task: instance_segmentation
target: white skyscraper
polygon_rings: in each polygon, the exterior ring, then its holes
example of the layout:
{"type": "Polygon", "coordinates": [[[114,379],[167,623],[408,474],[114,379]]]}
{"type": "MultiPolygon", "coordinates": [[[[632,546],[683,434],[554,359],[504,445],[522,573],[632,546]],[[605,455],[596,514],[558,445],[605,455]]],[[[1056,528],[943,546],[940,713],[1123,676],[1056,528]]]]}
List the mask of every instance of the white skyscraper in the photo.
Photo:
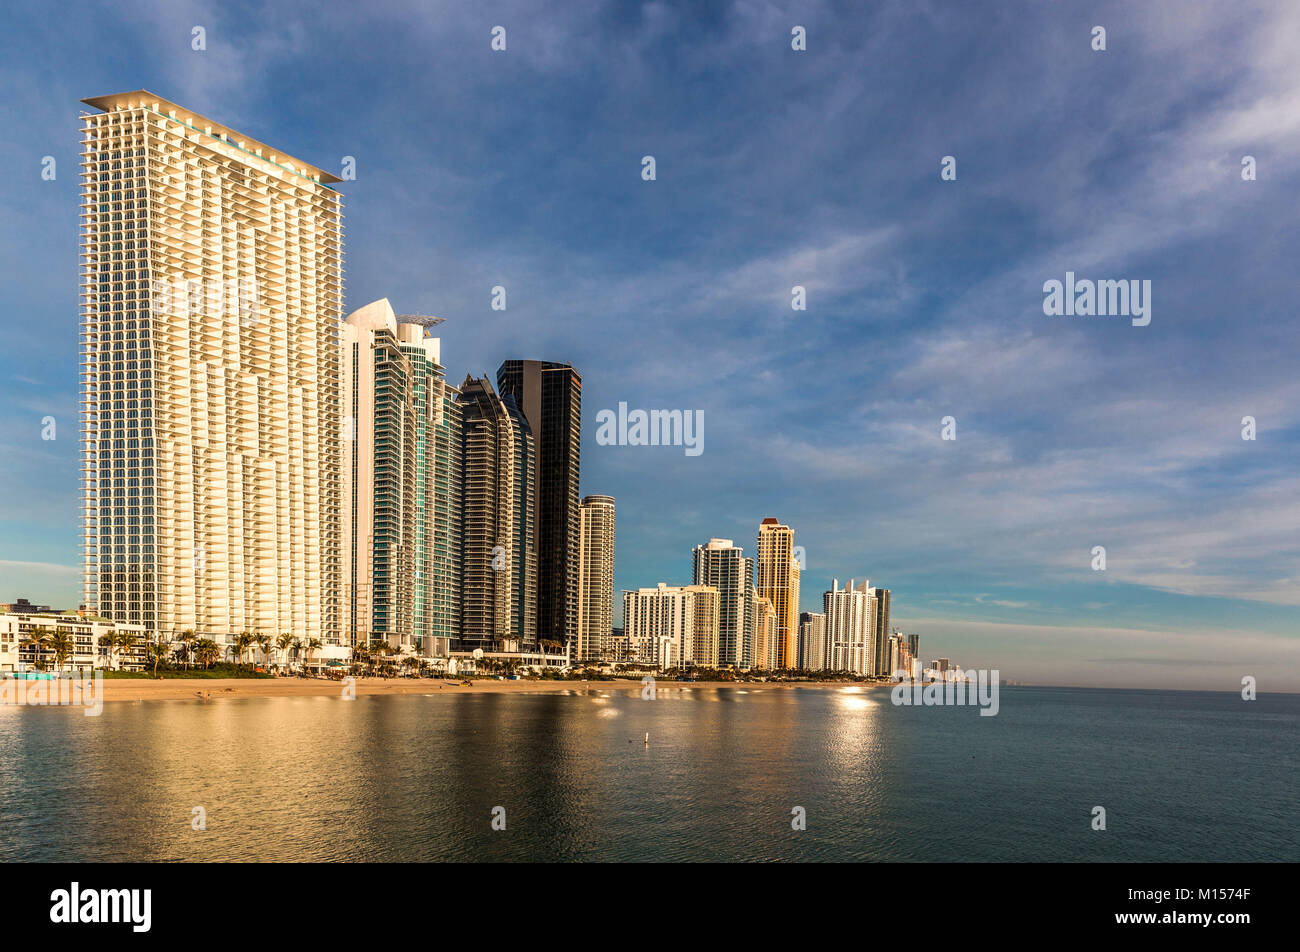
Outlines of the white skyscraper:
{"type": "Polygon", "coordinates": [[[872,620],[867,580],[855,586],[853,580],[842,590],[835,579],[831,590],[824,593],[825,634],[828,654],[826,669],[866,675],[872,673],[872,620]]]}
{"type": "Polygon", "coordinates": [[[96,111],[82,115],[82,383],[85,600],[103,615],[172,638],[187,629],[222,642],[244,631],[275,636],[284,632],[337,645],[341,626],[339,507],[340,500],[339,327],[343,292],[341,201],[331,174],[144,90],[84,100],[96,111]]]}
{"type": "Polygon", "coordinates": [[[718,664],[745,668],[752,664],[754,580],[753,558],[744,558],[743,550],[728,539],[713,538],[705,545],[696,546],[693,552],[693,584],[715,587],[719,593],[719,635],[718,664]]]}

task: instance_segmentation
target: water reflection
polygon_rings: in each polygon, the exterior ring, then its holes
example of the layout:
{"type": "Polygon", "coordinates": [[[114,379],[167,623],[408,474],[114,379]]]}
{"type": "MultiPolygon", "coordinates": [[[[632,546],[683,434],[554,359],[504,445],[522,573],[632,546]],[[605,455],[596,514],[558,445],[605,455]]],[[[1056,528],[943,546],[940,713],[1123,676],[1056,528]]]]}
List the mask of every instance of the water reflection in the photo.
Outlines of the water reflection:
{"type": "Polygon", "coordinates": [[[979,718],[977,709],[895,708],[884,691],[697,689],[659,691],[655,702],[631,693],[475,694],[395,697],[247,699],[109,704],[101,717],[85,717],[79,710],[0,708],[0,860],[669,860],[932,859],[935,842],[961,842],[968,858],[1253,858],[1297,851],[1296,797],[1288,779],[1300,763],[1281,738],[1297,725],[1297,711],[1263,698],[1250,710],[1135,711],[1007,689],[997,718],[979,718]],[[1084,795],[1099,773],[1111,779],[1110,796],[1159,835],[1098,840],[1073,835],[1059,807],[1084,795]],[[1204,815],[1253,817],[1250,826],[1221,825],[1184,833],[1188,801],[1204,815]],[[807,831],[790,830],[791,808],[807,810],[807,831]],[[491,830],[491,810],[506,808],[506,831],[491,830]],[[207,830],[191,829],[195,806],[206,811],[207,830]]]}

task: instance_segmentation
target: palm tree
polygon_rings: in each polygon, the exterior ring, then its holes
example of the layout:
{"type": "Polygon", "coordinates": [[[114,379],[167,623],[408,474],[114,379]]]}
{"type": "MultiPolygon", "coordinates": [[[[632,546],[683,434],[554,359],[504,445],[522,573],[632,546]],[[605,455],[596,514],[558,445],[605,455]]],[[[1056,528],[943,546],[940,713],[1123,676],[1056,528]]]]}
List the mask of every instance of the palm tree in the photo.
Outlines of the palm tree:
{"type": "Polygon", "coordinates": [[[319,638],[311,638],[307,644],[307,656],[308,664],[310,664],[311,655],[322,648],[323,644],[319,638]]]}
{"type": "Polygon", "coordinates": [[[272,645],[272,639],[270,635],[262,633],[255,636],[254,641],[263,652],[264,666],[269,668],[269,658],[272,645]]]}
{"type": "Polygon", "coordinates": [[[186,663],[187,669],[190,663],[190,659],[194,654],[193,647],[198,640],[194,629],[185,629],[180,636],[180,640],[185,651],[186,663]]]}
{"type": "Polygon", "coordinates": [[[120,632],[116,638],[116,643],[119,650],[119,657],[123,654],[127,655],[129,661],[129,654],[134,648],[138,639],[137,635],[131,632],[120,632]]]}
{"type": "Polygon", "coordinates": [[[154,677],[158,677],[157,671],[159,662],[168,656],[170,650],[168,644],[162,641],[160,636],[158,641],[150,642],[145,645],[146,657],[152,660],[154,677]]]}
{"type": "Polygon", "coordinates": [[[40,626],[36,626],[23,637],[23,643],[32,647],[34,663],[39,670],[41,662],[41,655],[52,636],[47,628],[40,626]]]}
{"type": "Polygon", "coordinates": [[[288,650],[296,640],[292,634],[287,632],[281,634],[276,640],[277,649],[284,655],[286,663],[288,658],[288,650]]]}
{"type": "Polygon", "coordinates": [[[237,665],[242,665],[244,654],[254,642],[253,636],[249,631],[244,631],[239,634],[232,644],[232,648],[236,651],[236,661],[237,665]]]}
{"type": "Polygon", "coordinates": [[[301,638],[294,637],[291,642],[291,647],[293,651],[293,655],[295,659],[301,659],[304,644],[301,638]]]}
{"type": "Polygon", "coordinates": [[[206,638],[201,638],[196,641],[195,648],[195,657],[199,662],[204,664],[205,668],[210,668],[212,663],[218,659],[221,653],[220,648],[214,640],[206,638]]]}
{"type": "Polygon", "coordinates": [[[49,639],[49,643],[54,653],[57,666],[60,674],[68,658],[72,656],[75,650],[75,641],[72,635],[66,630],[57,630],[49,639]]]}

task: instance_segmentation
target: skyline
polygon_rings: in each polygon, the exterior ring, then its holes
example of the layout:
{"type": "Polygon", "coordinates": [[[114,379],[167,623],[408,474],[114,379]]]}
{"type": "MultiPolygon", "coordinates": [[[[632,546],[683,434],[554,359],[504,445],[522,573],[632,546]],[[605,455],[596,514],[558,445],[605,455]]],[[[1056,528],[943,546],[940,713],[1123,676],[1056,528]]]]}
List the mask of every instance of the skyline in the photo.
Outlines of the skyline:
{"type": "MultiPolygon", "coordinates": [[[[1235,689],[1222,665],[1300,690],[1295,621],[1300,611],[1299,406],[1286,284],[1298,237],[1269,215],[1297,184],[1300,88],[1273,38],[1300,24],[1283,6],[1270,24],[1206,7],[1194,22],[1103,4],[1068,25],[1022,9],[1014,28],[1043,44],[1015,52],[1054,59],[1041,89],[1015,89],[1016,63],[980,60],[986,95],[1001,91],[1009,141],[993,141],[960,91],[961,56],[942,57],[946,91],[923,86],[881,47],[870,15],[847,31],[806,10],[752,20],[741,9],[702,25],[724,57],[712,66],[669,20],[618,23],[618,42],[567,42],[592,23],[578,12],[450,14],[432,26],[411,13],[413,27],[444,30],[433,75],[476,83],[467,101],[421,102],[452,125],[393,119],[407,104],[383,82],[410,66],[411,45],[396,46],[397,65],[362,91],[309,61],[356,63],[342,15],[276,45],[272,29],[238,38],[291,77],[292,103],[224,79],[238,57],[234,18],[209,16],[206,51],[189,50],[189,26],[176,19],[176,50],[159,49],[158,29],[88,13],[142,53],[132,67],[96,66],[22,96],[47,71],[6,38],[4,74],[32,129],[4,143],[5,292],[12,342],[1,361],[0,596],[52,603],[80,602],[76,515],[76,114],[80,98],[145,87],[337,172],[332,153],[356,157],[357,180],[342,182],[348,291],[343,313],[385,296],[403,310],[438,314],[449,380],[519,357],[572,362],[584,379],[582,494],[613,495],[619,512],[615,591],[690,583],[690,551],[713,537],[733,538],[750,554],[761,518],[780,518],[808,554],[798,611],[817,611],[832,578],[876,578],[895,593],[895,623],[921,633],[926,655],[951,655],[1022,681],[1235,689]],[[1067,274],[1154,280],[1152,323],[1044,316],[1041,283],[1067,274]],[[619,404],[708,412],[705,451],[598,445],[594,415],[619,404]],[[1252,65],[1231,77],[1189,76],[1177,53],[1214,35],[1252,65]],[[622,102],[591,117],[561,104],[615,81],[622,102]],[[716,108],[688,109],[689,85],[664,86],[681,66],[720,95],[716,108]],[[1066,91],[1077,116],[1026,140],[1026,127],[1066,91]],[[501,138],[532,110],[558,121],[552,139],[501,138]],[[1102,140],[1087,143],[1089,107],[1120,109],[1102,140]],[[809,52],[790,53],[785,20],[808,24],[809,52]],[[1090,21],[1108,23],[1112,47],[1096,54],[1086,44],[1090,21]],[[508,51],[492,55],[487,31],[499,21],[511,29],[508,51]],[[1259,180],[1241,181],[1234,162],[1247,152],[1260,160],[1259,180]],[[907,87],[912,107],[880,110],[880,99],[907,87]],[[1203,98],[1194,117],[1179,82],[1194,79],[1203,98]],[[790,311],[791,286],[808,288],[808,311],[790,311]],[[940,157],[957,156],[957,181],[940,181],[940,157]],[[1240,440],[1241,416],[1259,419],[1258,440],[1240,440]],[[657,155],[658,179],[641,181],[643,154],[657,155]],[[1106,572],[1091,571],[1092,546],[1107,546],[1106,572]],[[56,417],[58,440],[39,440],[43,416],[56,417]],[[508,288],[507,311],[490,309],[493,286],[508,288]],[[959,439],[941,441],[940,420],[954,415],[959,439]],[[747,64],[745,90],[719,64],[747,64]],[[39,178],[43,155],[59,162],[55,181],[39,178]],[[631,76],[614,69],[619,51],[633,53],[631,76]],[[574,132],[585,148],[559,149],[574,132]]],[[[955,44],[1010,24],[955,10],[934,38],[955,44]]],[[[928,36],[924,18],[891,4],[879,14],[893,30],[928,36]]]]}

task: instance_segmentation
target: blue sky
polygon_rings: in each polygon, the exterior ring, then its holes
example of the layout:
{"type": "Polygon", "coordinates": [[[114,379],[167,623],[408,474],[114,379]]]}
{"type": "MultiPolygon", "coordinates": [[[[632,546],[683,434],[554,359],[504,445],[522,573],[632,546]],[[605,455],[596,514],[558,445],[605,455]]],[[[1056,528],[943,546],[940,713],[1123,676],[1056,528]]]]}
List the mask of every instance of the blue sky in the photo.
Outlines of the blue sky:
{"type": "Polygon", "coordinates": [[[614,494],[618,507],[617,589],[689,580],[690,548],[712,536],[732,537],[752,554],[759,520],[772,515],[793,526],[807,554],[801,607],[816,611],[832,578],[866,577],[893,590],[895,619],[922,638],[923,652],[1036,682],[1233,689],[1249,674],[1266,690],[1300,690],[1300,319],[1296,311],[1300,152],[1300,6],[1290,2],[904,3],[578,4],[69,4],[66,13],[10,7],[0,34],[0,298],[7,345],[0,354],[0,595],[68,605],[78,601],[76,387],[79,100],[143,87],[329,170],[355,156],[357,180],[344,183],[349,310],[386,295],[398,311],[439,314],[448,376],[489,373],[510,356],[573,361],[584,374],[583,491],[614,494]],[[1126,318],[1044,316],[1042,283],[1078,276],[1152,281],[1151,325],[1134,328],[1126,318]],[[703,411],[705,450],[596,445],[595,412],[618,405],[703,411]],[[791,310],[791,286],[807,287],[807,311],[791,310]],[[507,311],[489,308],[493,285],[507,287],[507,311]],[[794,25],[807,28],[807,52],[790,50],[794,25]],[[942,156],[956,157],[957,180],[940,181],[942,156]],[[642,155],[656,156],[657,180],[641,180],[642,155]],[[493,26],[506,27],[507,51],[489,49],[493,26]],[[940,419],[956,417],[957,440],[940,440],[940,419]],[[1107,570],[1092,571],[1092,546],[1106,546],[1107,570]],[[1244,415],[1257,418],[1258,439],[1240,439],[1244,415]],[[1242,181],[1242,156],[1256,158],[1257,181],[1242,181]],[[1093,25],[1106,27],[1107,50],[1091,49],[1093,25]],[[57,440],[39,438],[45,415],[57,419],[57,440]],[[56,157],[57,179],[41,180],[43,156],[56,157]],[[193,26],[205,27],[207,50],[191,50],[193,26]]]}

